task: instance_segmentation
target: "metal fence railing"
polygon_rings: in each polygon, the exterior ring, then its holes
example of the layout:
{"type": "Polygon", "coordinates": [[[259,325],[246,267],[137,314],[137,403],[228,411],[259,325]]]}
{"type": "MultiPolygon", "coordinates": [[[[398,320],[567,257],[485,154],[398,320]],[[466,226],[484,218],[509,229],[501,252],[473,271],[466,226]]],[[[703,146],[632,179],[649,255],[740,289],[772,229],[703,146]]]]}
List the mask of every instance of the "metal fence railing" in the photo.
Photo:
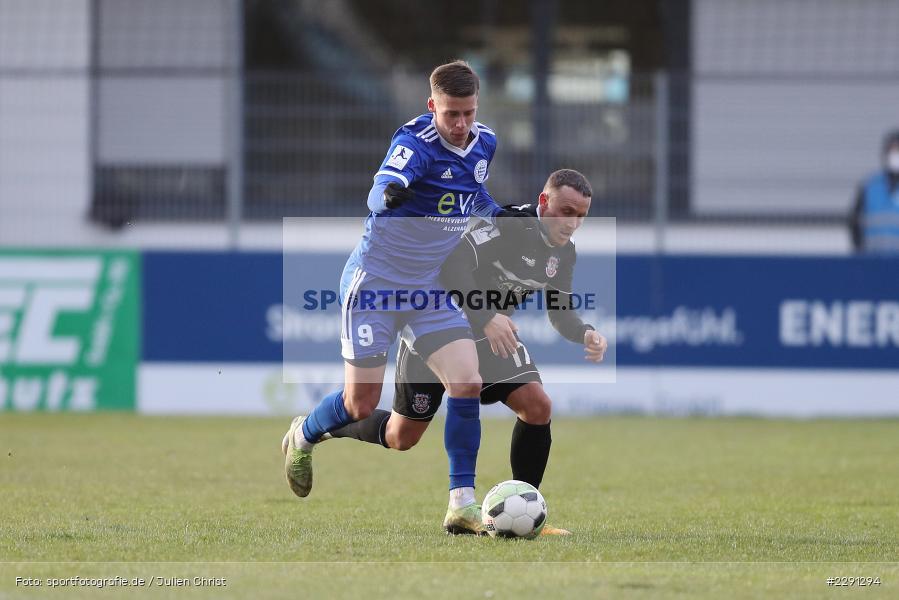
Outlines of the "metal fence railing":
{"type": "MultiPolygon", "coordinates": [[[[245,86],[245,164],[244,217],[250,219],[274,219],[298,214],[341,216],[361,214],[372,178],[389,146],[390,137],[401,124],[423,112],[427,93],[427,73],[417,75],[418,87],[408,90],[379,91],[378,86],[353,87],[353,75],[323,79],[314,76],[277,73],[248,73],[245,86]],[[407,102],[393,101],[396,95],[416,96],[417,106],[404,110],[407,102]]],[[[656,143],[659,136],[658,109],[654,88],[657,80],[650,75],[633,78],[630,98],[625,102],[570,102],[553,106],[547,115],[535,115],[532,103],[500,94],[487,82],[479,107],[479,119],[496,131],[500,145],[491,168],[490,191],[499,202],[521,202],[535,198],[548,173],[535,173],[538,152],[548,157],[549,169],[566,167],[581,170],[593,182],[596,215],[648,220],[652,214],[656,143]]]]}

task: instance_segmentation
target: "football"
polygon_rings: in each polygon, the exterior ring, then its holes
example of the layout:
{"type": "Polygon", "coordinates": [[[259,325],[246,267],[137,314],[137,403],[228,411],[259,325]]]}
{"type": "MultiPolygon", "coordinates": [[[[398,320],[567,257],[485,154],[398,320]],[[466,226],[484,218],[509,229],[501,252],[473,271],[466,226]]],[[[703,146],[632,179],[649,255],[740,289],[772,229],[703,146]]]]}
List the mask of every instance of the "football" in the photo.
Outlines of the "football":
{"type": "Polygon", "coordinates": [[[489,535],[495,537],[519,538],[532,539],[539,535],[545,524],[547,515],[547,506],[543,497],[535,487],[522,481],[508,480],[495,485],[486,495],[482,505],[483,521],[489,535]]]}

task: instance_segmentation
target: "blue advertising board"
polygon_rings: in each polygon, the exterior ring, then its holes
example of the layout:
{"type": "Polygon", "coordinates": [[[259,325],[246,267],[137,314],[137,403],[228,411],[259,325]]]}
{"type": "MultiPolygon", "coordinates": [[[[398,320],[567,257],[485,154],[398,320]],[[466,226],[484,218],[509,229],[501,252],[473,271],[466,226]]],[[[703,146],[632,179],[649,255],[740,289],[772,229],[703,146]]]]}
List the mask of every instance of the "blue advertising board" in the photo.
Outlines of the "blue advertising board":
{"type": "MultiPolygon", "coordinates": [[[[581,315],[614,342],[612,358],[620,366],[684,366],[899,369],[899,261],[883,258],[668,256],[625,255],[616,257],[610,280],[609,257],[586,255],[578,257],[574,290],[598,294],[598,305],[581,315]]],[[[202,253],[146,252],[144,259],[144,306],[143,360],[166,362],[280,362],[286,347],[291,358],[312,362],[339,361],[339,313],[304,309],[299,290],[335,291],[346,256],[338,253],[292,255],[286,264],[279,253],[202,253]],[[282,276],[289,282],[286,308],[282,276]]],[[[582,364],[582,350],[555,334],[542,314],[531,310],[513,317],[538,364],[582,364]]]]}
{"type": "Polygon", "coordinates": [[[808,368],[899,368],[899,261],[877,258],[667,256],[661,257],[627,256],[618,258],[618,364],[685,366],[738,366],[808,368]]]}
{"type": "Polygon", "coordinates": [[[143,323],[143,361],[177,362],[225,361],[238,362],[281,362],[281,341],[273,342],[266,336],[265,314],[268,308],[281,302],[282,261],[280,253],[152,252],[146,252],[144,256],[148,269],[144,274],[143,323]]]}

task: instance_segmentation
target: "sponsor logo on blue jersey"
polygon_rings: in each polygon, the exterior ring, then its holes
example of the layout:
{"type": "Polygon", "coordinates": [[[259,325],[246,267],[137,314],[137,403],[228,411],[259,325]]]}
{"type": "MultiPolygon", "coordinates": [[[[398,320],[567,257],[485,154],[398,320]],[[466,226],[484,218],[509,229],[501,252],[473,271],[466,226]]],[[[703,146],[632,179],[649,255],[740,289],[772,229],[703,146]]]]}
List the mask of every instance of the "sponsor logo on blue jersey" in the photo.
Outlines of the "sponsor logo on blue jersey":
{"type": "Polygon", "coordinates": [[[411,121],[396,131],[383,161],[375,175],[375,182],[399,182],[415,192],[414,198],[399,207],[370,215],[366,221],[363,237],[350,259],[351,263],[369,273],[397,283],[414,284],[436,280],[440,265],[455,247],[466,228],[470,214],[492,215],[497,207],[484,186],[497,143],[492,131],[476,122],[472,128],[469,144],[463,149],[450,144],[439,135],[433,122],[433,117],[429,112],[411,121]]]}

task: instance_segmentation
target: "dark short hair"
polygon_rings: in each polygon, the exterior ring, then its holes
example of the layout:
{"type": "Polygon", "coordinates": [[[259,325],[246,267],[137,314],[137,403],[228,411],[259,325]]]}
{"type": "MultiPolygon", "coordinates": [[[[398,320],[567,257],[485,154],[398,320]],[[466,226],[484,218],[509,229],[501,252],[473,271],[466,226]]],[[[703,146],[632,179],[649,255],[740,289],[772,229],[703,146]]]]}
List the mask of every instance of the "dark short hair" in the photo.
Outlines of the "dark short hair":
{"type": "Polygon", "coordinates": [[[589,182],[583,174],[573,169],[561,169],[552,173],[547,180],[543,190],[557,189],[563,186],[568,186],[575,190],[587,198],[592,198],[593,191],[589,182]]]}
{"type": "Polygon", "coordinates": [[[452,97],[458,97],[462,98],[477,95],[479,91],[479,78],[467,62],[461,60],[458,60],[436,67],[431,74],[430,79],[431,94],[443,93],[452,97]]]}

